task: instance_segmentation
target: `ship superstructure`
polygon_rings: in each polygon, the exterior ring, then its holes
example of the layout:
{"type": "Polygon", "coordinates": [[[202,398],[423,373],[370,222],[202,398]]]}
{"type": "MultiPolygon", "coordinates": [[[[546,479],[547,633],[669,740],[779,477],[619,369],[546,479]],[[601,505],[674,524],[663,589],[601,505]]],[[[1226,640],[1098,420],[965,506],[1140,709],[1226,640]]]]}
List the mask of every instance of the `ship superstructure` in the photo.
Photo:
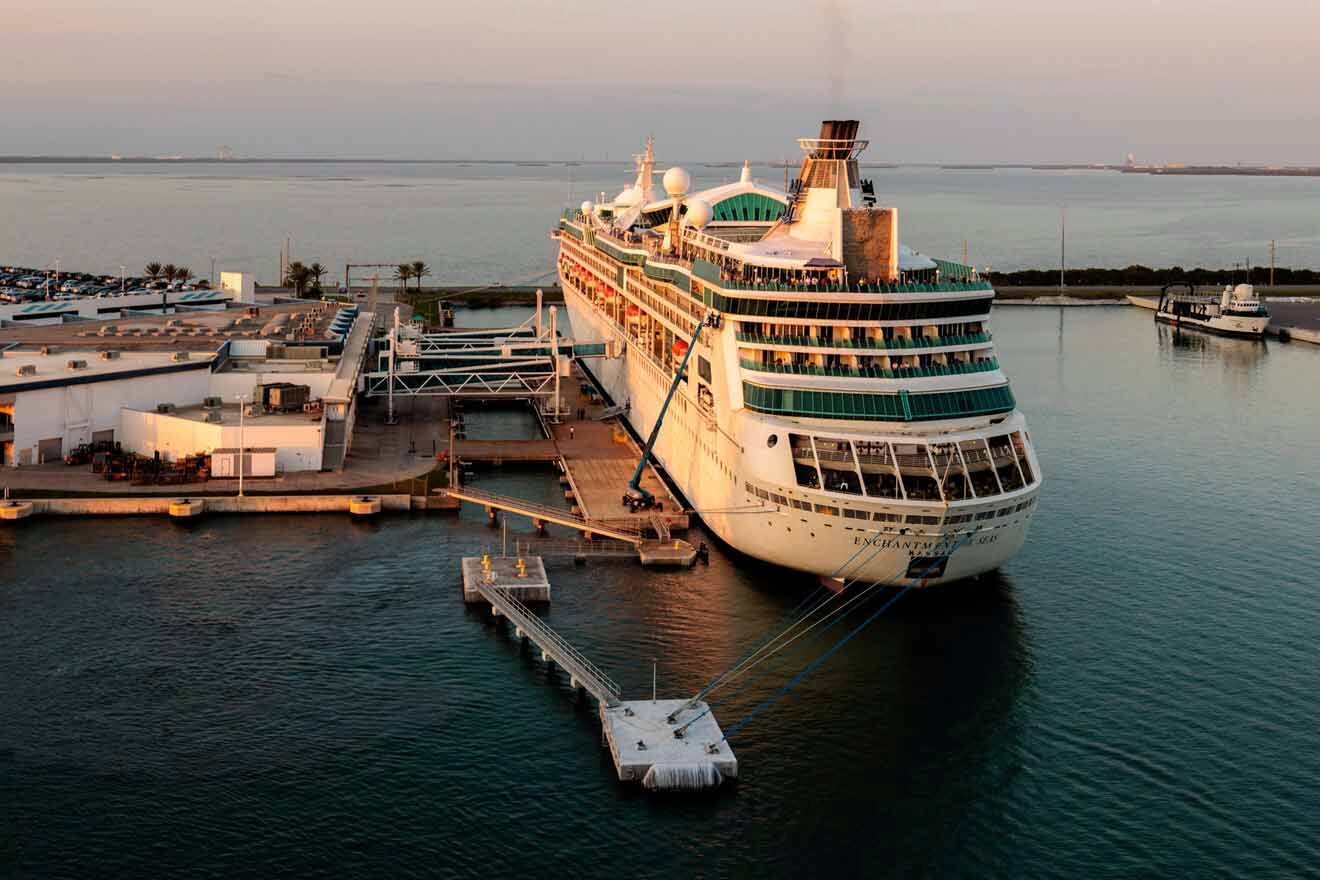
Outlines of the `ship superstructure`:
{"type": "Polygon", "coordinates": [[[799,140],[804,155],[798,176],[786,193],[756,182],[747,164],[737,181],[690,193],[691,178],[682,168],[668,168],[657,193],[653,141],[638,158],[636,179],[612,200],[566,211],[554,233],[560,242],[559,273],[576,340],[620,342],[625,356],[596,364],[597,378],[642,436],[650,431],[690,340],[704,322],[653,455],[707,526],[725,542],[748,555],[818,575],[933,585],[992,570],[1019,551],[1025,538],[1040,484],[1038,462],[988,330],[993,290],[970,266],[927,257],[899,243],[897,208],[880,205],[873,184],[860,176],[857,121],[824,122],[819,138],[799,140]]]}

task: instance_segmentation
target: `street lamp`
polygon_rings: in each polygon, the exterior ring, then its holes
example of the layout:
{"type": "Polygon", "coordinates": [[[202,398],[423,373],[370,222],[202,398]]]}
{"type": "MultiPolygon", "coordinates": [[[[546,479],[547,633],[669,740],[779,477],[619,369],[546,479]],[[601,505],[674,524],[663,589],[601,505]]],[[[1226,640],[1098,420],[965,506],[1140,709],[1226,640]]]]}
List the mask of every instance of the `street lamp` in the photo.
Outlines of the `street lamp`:
{"type": "Polygon", "coordinates": [[[244,436],[244,415],[245,403],[247,395],[241,394],[237,396],[239,404],[240,415],[239,434],[238,465],[238,499],[244,498],[243,487],[244,436]]]}
{"type": "Polygon", "coordinates": [[[120,266],[121,272],[121,294],[125,293],[125,288],[126,284],[125,280],[126,276],[126,267],[123,265],[120,266]]]}

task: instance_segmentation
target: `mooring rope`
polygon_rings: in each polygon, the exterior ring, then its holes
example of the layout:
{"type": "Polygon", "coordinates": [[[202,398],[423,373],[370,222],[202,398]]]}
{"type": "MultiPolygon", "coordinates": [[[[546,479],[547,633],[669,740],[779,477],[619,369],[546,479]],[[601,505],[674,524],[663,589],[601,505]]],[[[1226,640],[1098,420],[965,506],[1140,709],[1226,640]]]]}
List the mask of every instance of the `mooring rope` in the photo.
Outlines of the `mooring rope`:
{"type": "MultiPolygon", "coordinates": [[[[700,694],[682,708],[688,707],[783,651],[794,642],[807,635],[821,624],[831,620],[819,634],[827,632],[844,619],[843,614],[853,605],[867,596],[872,590],[888,583],[899,576],[901,569],[889,578],[873,581],[859,593],[849,596],[848,600],[773,650],[754,660],[748,659],[739,664],[739,668],[731,669],[721,676],[719,681],[709,686],[700,694]]],[[[798,621],[773,640],[777,640],[803,623],[832,600],[843,596],[848,586],[854,585],[860,581],[859,577],[844,585],[841,591],[815,606],[798,621]]],[[[776,668],[772,666],[761,674],[745,682],[720,702],[725,703],[776,668]]],[[[714,703],[696,716],[677,728],[676,732],[680,733],[693,723],[712,711],[714,703]]],[[[949,555],[979,529],[975,529],[947,550],[949,555]]],[[[923,580],[939,562],[930,565],[917,580],[923,580]]],[[[861,563],[862,567],[884,548],[877,547],[870,557],[861,563]]],[[[753,654],[762,652],[770,643],[766,643],[753,654]]],[[[672,719],[681,709],[670,715],[672,719]]],[[[941,550],[937,543],[935,551],[941,550]]]]}
{"type": "MultiPolygon", "coordinates": [[[[871,623],[891,607],[913,587],[910,582],[877,609],[846,635],[777,691],[741,719],[722,736],[721,742],[727,740],[763,711],[784,695],[856,636],[871,623]]],[[[979,531],[975,529],[960,539],[948,550],[947,557],[979,531]]],[[[939,564],[938,560],[927,567],[919,580],[924,580],[939,564]]]]}
{"type": "MultiPolygon", "coordinates": [[[[695,704],[720,685],[727,678],[732,675],[743,665],[774,642],[782,638],[805,621],[822,607],[843,592],[827,596],[825,600],[797,619],[800,612],[824,592],[830,592],[824,585],[818,585],[816,589],[808,594],[801,602],[767,629],[766,635],[762,638],[732,664],[710,681],[673,715],[695,704]],[[780,625],[789,621],[794,621],[791,625],[779,632],[780,625]]],[[[872,550],[871,557],[864,561],[863,565],[880,552],[881,548],[863,543],[841,566],[837,567],[831,577],[837,577],[850,566],[854,559],[868,548],[872,550]]]]}

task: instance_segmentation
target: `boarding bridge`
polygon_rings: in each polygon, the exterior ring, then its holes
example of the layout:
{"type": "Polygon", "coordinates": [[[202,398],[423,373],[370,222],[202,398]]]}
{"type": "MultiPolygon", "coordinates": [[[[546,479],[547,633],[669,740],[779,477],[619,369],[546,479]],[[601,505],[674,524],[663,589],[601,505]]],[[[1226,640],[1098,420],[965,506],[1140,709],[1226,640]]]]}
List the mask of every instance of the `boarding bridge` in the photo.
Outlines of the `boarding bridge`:
{"type": "Polygon", "coordinates": [[[377,356],[373,369],[363,375],[363,390],[369,397],[418,396],[447,396],[522,399],[544,396],[558,401],[560,380],[569,376],[571,362],[575,359],[622,356],[622,345],[616,340],[604,343],[581,343],[558,337],[555,309],[551,308],[548,326],[542,324],[539,307],[534,315],[517,327],[473,329],[440,333],[424,333],[417,325],[400,323],[398,312],[377,356]]]}

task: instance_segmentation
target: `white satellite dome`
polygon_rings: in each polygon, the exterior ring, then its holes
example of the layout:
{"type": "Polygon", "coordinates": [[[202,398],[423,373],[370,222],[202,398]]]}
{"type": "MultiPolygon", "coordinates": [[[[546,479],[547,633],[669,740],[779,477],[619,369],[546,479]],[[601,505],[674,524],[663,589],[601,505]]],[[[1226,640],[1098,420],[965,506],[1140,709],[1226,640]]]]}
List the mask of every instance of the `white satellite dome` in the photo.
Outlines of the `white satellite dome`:
{"type": "Polygon", "coordinates": [[[582,214],[589,217],[594,211],[594,204],[589,200],[581,202],[580,209],[582,214]]]}
{"type": "Polygon", "coordinates": [[[632,185],[622,190],[615,199],[614,203],[617,207],[624,208],[634,207],[642,201],[643,195],[641,190],[637,185],[632,185]]]}
{"type": "Polygon", "coordinates": [[[679,198],[687,193],[691,185],[691,178],[688,172],[681,167],[675,166],[667,170],[663,177],[662,184],[667,194],[672,198],[679,198]]]}
{"type": "Polygon", "coordinates": [[[687,208],[685,216],[686,223],[690,226],[699,229],[703,228],[713,220],[713,209],[709,202],[699,199],[691,199],[686,202],[687,208]]]}

